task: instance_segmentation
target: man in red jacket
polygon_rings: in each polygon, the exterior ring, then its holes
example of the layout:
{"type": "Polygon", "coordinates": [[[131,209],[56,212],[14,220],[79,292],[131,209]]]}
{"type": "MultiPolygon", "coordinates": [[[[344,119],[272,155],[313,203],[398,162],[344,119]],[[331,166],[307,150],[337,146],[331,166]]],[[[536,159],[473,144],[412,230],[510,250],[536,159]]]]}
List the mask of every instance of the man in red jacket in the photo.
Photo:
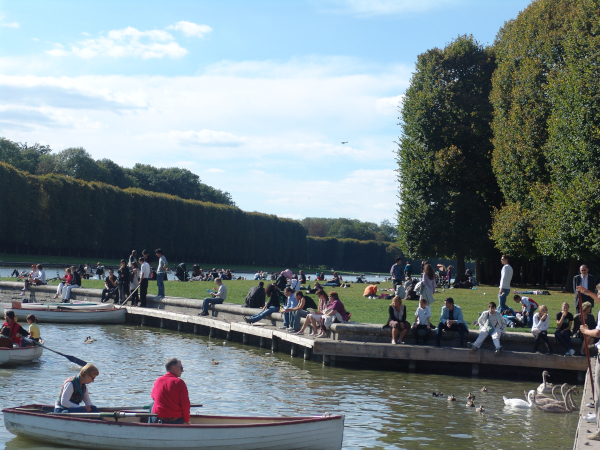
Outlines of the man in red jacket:
{"type": "Polygon", "coordinates": [[[183,372],[183,368],[181,360],[174,358],[170,358],[165,365],[167,373],[156,380],[152,389],[151,396],[154,401],[152,412],[156,414],[158,423],[171,424],[190,424],[190,402],[187,387],[184,381],[180,379],[183,372]]]}

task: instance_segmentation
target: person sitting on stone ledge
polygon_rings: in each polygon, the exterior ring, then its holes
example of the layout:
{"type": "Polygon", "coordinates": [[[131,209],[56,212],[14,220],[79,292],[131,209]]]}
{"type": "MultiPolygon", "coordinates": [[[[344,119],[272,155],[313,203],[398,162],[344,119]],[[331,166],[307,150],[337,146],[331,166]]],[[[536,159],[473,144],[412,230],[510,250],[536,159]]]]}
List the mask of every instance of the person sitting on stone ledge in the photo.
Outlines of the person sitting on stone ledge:
{"type": "Polygon", "coordinates": [[[211,297],[203,299],[202,312],[198,315],[204,316],[209,316],[208,310],[210,304],[222,304],[226,300],[227,294],[227,287],[223,284],[221,279],[217,277],[215,280],[217,287],[217,292],[210,292],[211,297]]]}
{"type": "Polygon", "coordinates": [[[265,295],[264,282],[260,281],[257,286],[252,287],[247,295],[245,301],[245,305],[242,307],[258,308],[262,308],[265,303],[265,295]]]}
{"type": "Polygon", "coordinates": [[[440,321],[438,325],[436,337],[436,345],[441,347],[441,336],[443,330],[452,331],[457,331],[459,334],[460,347],[464,346],[465,335],[468,331],[467,324],[464,319],[462,310],[459,306],[454,304],[453,298],[448,297],[445,301],[445,306],[442,307],[440,321]]]}
{"type": "Polygon", "coordinates": [[[392,329],[392,344],[404,344],[403,340],[405,336],[411,328],[410,324],[406,319],[406,308],[400,296],[395,296],[388,308],[388,312],[389,316],[386,324],[384,328],[388,327],[392,329]]]}
{"type": "Polygon", "coordinates": [[[506,328],[506,323],[502,315],[497,311],[495,302],[490,302],[488,306],[488,311],[484,311],[479,317],[478,322],[480,329],[479,335],[476,341],[472,344],[468,343],[471,350],[478,350],[487,336],[491,335],[495,348],[495,353],[500,353],[502,348],[500,344],[500,337],[506,328]]]}
{"type": "Polygon", "coordinates": [[[32,271],[28,278],[25,282],[21,295],[23,295],[28,288],[29,284],[40,285],[47,285],[46,279],[46,275],[42,265],[38,264],[37,266],[33,265],[32,266],[32,271]],[[34,268],[38,270],[33,270],[34,268]]]}
{"type": "Polygon", "coordinates": [[[259,321],[266,317],[271,315],[271,314],[279,311],[281,305],[279,297],[279,292],[275,284],[271,284],[267,286],[265,291],[265,295],[269,297],[268,303],[263,307],[261,312],[249,317],[247,316],[242,316],[247,323],[251,324],[259,321]]]}
{"type": "Polygon", "coordinates": [[[105,280],[105,287],[102,292],[101,298],[101,302],[106,302],[111,296],[115,295],[115,303],[118,303],[118,282],[117,278],[114,274],[114,270],[110,269],[109,272],[109,276],[105,280]]]}
{"type": "Polygon", "coordinates": [[[419,302],[419,306],[414,313],[416,318],[411,330],[415,337],[416,344],[424,344],[433,328],[430,323],[431,309],[427,302],[426,298],[422,298],[419,302]]]}

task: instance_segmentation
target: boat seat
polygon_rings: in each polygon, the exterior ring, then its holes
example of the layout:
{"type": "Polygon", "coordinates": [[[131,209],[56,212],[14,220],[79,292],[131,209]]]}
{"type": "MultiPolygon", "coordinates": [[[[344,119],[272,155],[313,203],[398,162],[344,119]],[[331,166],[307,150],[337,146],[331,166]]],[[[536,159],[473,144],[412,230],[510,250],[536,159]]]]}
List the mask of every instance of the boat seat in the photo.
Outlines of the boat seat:
{"type": "Polygon", "coordinates": [[[12,349],[13,347],[13,340],[7,337],[3,336],[1,337],[0,338],[0,348],[5,348],[12,349]]]}

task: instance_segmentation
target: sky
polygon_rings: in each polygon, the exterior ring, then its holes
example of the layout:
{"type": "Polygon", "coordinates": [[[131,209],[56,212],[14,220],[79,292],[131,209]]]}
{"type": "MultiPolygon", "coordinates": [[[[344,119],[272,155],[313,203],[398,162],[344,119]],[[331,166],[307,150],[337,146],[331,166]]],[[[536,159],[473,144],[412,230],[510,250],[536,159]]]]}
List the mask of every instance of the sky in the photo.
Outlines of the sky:
{"type": "Polygon", "coordinates": [[[205,183],[230,193],[237,206],[246,211],[256,211],[297,219],[308,217],[348,218],[379,223],[386,219],[395,224],[398,201],[396,151],[399,134],[399,109],[418,55],[434,47],[442,48],[459,35],[471,34],[482,44],[492,44],[499,28],[531,3],[524,0],[292,0],[262,1],[144,0],[94,1],[0,0],[0,136],[19,142],[48,144],[55,152],[71,147],[83,147],[96,159],[108,158],[127,168],[139,163],[190,169],[205,183]]]}

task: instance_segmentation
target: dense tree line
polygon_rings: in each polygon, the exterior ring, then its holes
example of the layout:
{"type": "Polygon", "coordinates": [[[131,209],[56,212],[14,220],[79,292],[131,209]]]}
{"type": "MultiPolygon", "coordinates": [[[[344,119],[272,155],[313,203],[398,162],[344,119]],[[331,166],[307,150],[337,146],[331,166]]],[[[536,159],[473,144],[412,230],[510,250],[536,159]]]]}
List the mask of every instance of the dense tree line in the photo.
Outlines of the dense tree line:
{"type": "Polygon", "coordinates": [[[600,239],[600,85],[599,0],[535,0],[513,20],[505,23],[492,46],[483,47],[467,36],[460,36],[443,49],[434,49],[420,55],[402,110],[402,132],[398,153],[401,206],[399,212],[399,242],[409,256],[465,256],[478,259],[495,258],[490,246],[517,257],[522,268],[518,276],[531,282],[531,273],[546,273],[551,264],[553,278],[571,279],[580,261],[599,261],[600,239]],[[548,266],[543,271],[542,256],[547,257],[548,266]],[[564,273],[566,264],[570,264],[569,274],[564,273]]]}
{"type": "Polygon", "coordinates": [[[372,240],[381,242],[385,241],[389,242],[395,240],[397,236],[397,232],[396,227],[387,220],[382,221],[380,225],[370,222],[363,222],[355,219],[337,218],[339,219],[325,218],[311,218],[301,220],[302,225],[305,227],[309,236],[318,237],[331,237],[339,239],[372,240]]]}
{"type": "Polygon", "coordinates": [[[12,253],[54,254],[75,256],[124,257],[134,248],[164,248],[172,262],[181,260],[236,264],[296,266],[306,260],[306,230],[297,221],[278,218],[272,215],[245,212],[235,207],[184,199],[134,188],[121,189],[104,183],[90,182],[55,174],[36,176],[19,171],[7,164],[0,164],[0,251],[12,253]]]}
{"type": "Polygon", "coordinates": [[[53,174],[36,176],[20,171],[5,163],[0,164],[0,252],[12,253],[51,254],[80,257],[103,257],[118,258],[127,257],[131,249],[162,247],[171,262],[184,261],[198,261],[222,264],[264,265],[289,267],[327,265],[341,270],[388,271],[394,256],[386,252],[389,243],[329,238],[307,238],[306,230],[300,222],[260,213],[247,213],[235,207],[182,199],[178,197],[132,188],[123,189],[100,182],[86,182],[76,178],[53,174]]]}
{"type": "Polygon", "coordinates": [[[30,146],[26,144],[13,142],[5,138],[0,138],[0,160],[28,173],[40,175],[53,174],[63,175],[81,180],[102,182],[122,189],[135,188],[178,196],[184,199],[190,199],[234,206],[232,199],[230,194],[202,183],[199,177],[187,169],[173,168],[158,168],[148,165],[138,163],[131,169],[120,166],[109,159],[94,160],[86,150],[80,147],[76,148],[69,148],[54,154],[49,146],[44,146],[37,144],[30,146]]]}

